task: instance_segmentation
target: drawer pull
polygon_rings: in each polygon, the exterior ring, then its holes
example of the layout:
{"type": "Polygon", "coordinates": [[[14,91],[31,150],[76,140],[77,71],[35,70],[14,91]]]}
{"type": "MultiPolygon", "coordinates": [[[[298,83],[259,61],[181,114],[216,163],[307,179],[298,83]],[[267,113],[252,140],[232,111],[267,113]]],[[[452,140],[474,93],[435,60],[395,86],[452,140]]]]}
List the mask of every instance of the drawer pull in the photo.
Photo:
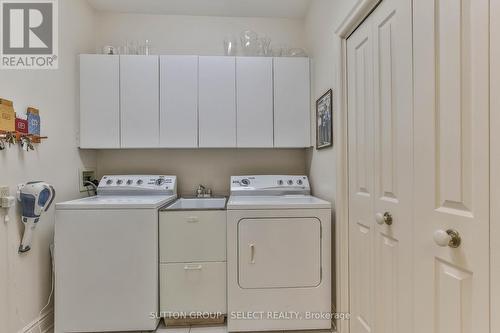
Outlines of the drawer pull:
{"type": "Polygon", "coordinates": [[[194,216],[193,217],[189,217],[187,218],[187,222],[192,223],[194,223],[199,222],[199,218],[194,216]]]}
{"type": "Polygon", "coordinates": [[[193,270],[200,270],[202,269],[202,265],[186,265],[185,267],[184,265],[184,270],[188,270],[186,271],[193,270]]]}
{"type": "Polygon", "coordinates": [[[255,244],[249,244],[250,252],[250,263],[253,264],[255,263],[255,244]]]}

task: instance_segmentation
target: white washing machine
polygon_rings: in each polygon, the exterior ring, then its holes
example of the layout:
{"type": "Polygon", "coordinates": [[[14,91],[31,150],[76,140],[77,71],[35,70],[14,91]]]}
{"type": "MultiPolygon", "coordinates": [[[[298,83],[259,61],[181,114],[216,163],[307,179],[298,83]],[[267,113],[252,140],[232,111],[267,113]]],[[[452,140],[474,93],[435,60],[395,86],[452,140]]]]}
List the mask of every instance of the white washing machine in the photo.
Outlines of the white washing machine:
{"type": "Polygon", "coordinates": [[[331,208],[330,203],[310,195],[310,185],[306,176],[235,176],[231,178],[231,195],[227,204],[228,315],[228,331],[240,331],[303,330],[331,328],[331,208]]]}
{"type": "Polygon", "coordinates": [[[55,333],[70,332],[145,331],[155,330],[159,321],[156,314],[159,310],[158,245],[158,210],[177,198],[176,176],[134,176],[106,176],[101,179],[96,196],[56,204],[55,249],[55,333]]]}

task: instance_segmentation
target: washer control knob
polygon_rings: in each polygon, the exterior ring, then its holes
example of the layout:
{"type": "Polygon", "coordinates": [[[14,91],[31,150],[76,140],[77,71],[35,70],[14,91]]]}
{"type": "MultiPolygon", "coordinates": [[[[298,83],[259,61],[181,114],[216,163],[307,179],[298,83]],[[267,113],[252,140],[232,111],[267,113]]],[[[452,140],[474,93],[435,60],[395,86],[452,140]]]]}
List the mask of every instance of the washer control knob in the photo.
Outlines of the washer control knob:
{"type": "Polygon", "coordinates": [[[277,184],[278,182],[278,185],[282,186],[284,184],[283,180],[278,180],[277,184]]]}
{"type": "Polygon", "coordinates": [[[156,180],[155,183],[156,185],[160,186],[164,184],[165,182],[166,181],[162,178],[160,178],[156,180]]]}
{"type": "Polygon", "coordinates": [[[118,180],[117,181],[117,185],[121,185],[123,182],[124,181],[120,179],[118,180]]]}
{"type": "Polygon", "coordinates": [[[128,180],[127,180],[126,184],[129,185],[130,185],[134,182],[130,179],[128,180]]]}
{"type": "Polygon", "coordinates": [[[108,179],[106,182],[107,185],[111,185],[113,182],[113,180],[112,179],[108,179]]]}
{"type": "Polygon", "coordinates": [[[297,182],[298,185],[303,185],[303,183],[302,179],[298,179],[297,182]]]}
{"type": "Polygon", "coordinates": [[[248,186],[250,184],[250,180],[246,179],[242,179],[240,182],[240,184],[244,186],[248,186]]]}
{"type": "Polygon", "coordinates": [[[289,185],[293,185],[293,181],[291,179],[287,181],[288,186],[289,185]]]}
{"type": "Polygon", "coordinates": [[[140,180],[137,180],[136,184],[137,182],[137,185],[142,185],[143,184],[143,180],[142,179],[138,179],[140,180]]]}

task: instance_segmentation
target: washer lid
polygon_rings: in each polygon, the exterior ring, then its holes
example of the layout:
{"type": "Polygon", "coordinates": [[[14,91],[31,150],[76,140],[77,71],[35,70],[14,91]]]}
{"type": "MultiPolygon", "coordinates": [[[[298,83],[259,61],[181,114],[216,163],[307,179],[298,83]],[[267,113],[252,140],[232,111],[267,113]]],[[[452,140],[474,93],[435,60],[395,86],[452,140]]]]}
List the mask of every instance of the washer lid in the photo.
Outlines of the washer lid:
{"type": "Polygon", "coordinates": [[[273,196],[234,196],[234,195],[229,198],[227,205],[228,210],[264,209],[319,209],[323,208],[327,209],[331,209],[331,204],[328,202],[310,195],[295,195],[273,196]]]}
{"type": "Polygon", "coordinates": [[[129,196],[125,196],[121,195],[117,196],[109,195],[100,195],[96,196],[90,197],[64,202],[56,203],[56,210],[94,209],[157,209],[171,202],[177,198],[177,195],[171,195],[167,196],[163,195],[151,195],[129,196]]]}

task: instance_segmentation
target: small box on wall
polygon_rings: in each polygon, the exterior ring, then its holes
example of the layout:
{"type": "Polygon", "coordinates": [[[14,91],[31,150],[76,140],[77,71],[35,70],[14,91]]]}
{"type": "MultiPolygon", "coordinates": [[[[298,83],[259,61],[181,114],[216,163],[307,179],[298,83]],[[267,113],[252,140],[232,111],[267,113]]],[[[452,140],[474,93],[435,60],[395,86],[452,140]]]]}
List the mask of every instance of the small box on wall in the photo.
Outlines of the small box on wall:
{"type": "Polygon", "coordinates": [[[15,128],[16,132],[23,134],[28,134],[28,121],[27,119],[17,118],[16,116],[15,123],[15,128]]]}
{"type": "Polygon", "coordinates": [[[41,131],[40,120],[39,110],[35,108],[31,107],[30,106],[27,110],[28,134],[39,136],[41,131]]]}
{"type": "Polygon", "coordinates": [[[14,132],[15,130],[15,112],[14,110],[12,101],[0,98],[0,131],[10,132],[14,132]]]}

